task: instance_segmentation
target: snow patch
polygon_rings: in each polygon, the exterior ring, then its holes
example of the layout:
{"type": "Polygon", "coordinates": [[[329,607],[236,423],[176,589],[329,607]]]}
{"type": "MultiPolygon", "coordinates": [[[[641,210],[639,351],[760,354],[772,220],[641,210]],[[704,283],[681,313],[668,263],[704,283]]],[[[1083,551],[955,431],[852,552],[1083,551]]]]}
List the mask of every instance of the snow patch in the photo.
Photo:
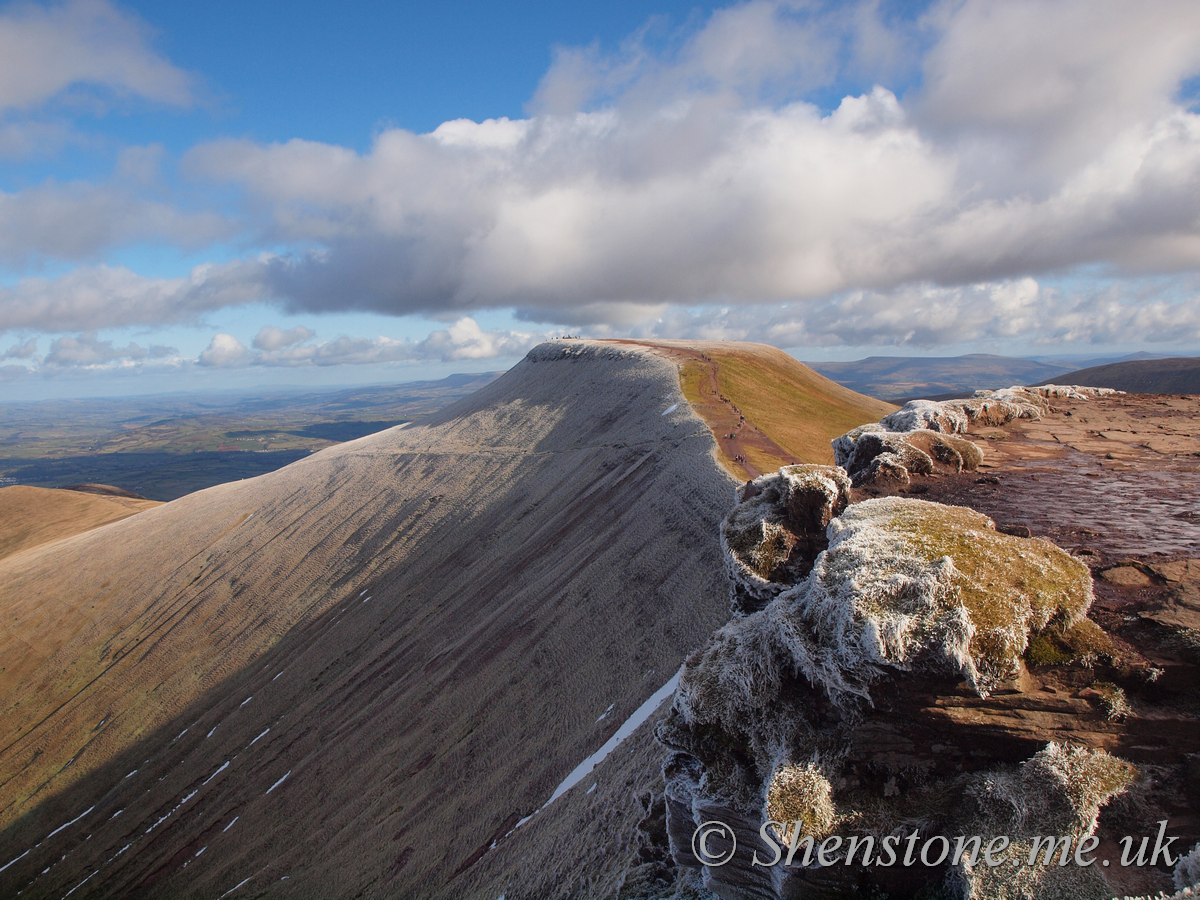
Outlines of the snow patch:
{"type": "Polygon", "coordinates": [[[205,786],[214,779],[223,771],[229,767],[231,761],[226,761],[206,780],[202,783],[201,787],[205,786]]]}
{"type": "Polygon", "coordinates": [[[91,807],[74,819],[62,825],[47,835],[47,837],[42,840],[47,840],[71,825],[79,821],[91,812],[96,807],[91,807]]]}
{"type": "Polygon", "coordinates": [[[98,874],[99,870],[96,870],[90,875],[77,885],[69,891],[64,896],[63,900],[68,897],[81,887],[88,881],[97,874],[98,874]]]}
{"type": "Polygon", "coordinates": [[[245,879],[223,894],[217,900],[224,900],[222,899],[240,888],[250,881],[252,876],[245,879]]]}
{"type": "Polygon", "coordinates": [[[28,849],[26,851],[6,864],[0,868],[0,872],[2,872],[15,863],[29,854],[32,851],[28,849]]]}
{"type": "Polygon", "coordinates": [[[270,793],[277,787],[285,781],[291,774],[291,770],[290,770],[277,781],[265,792],[264,796],[270,793]]]}
{"type": "Polygon", "coordinates": [[[674,403],[665,409],[660,415],[665,416],[675,411],[679,408],[679,403],[674,403]]]}
{"type": "Polygon", "coordinates": [[[227,832],[240,818],[240,816],[235,816],[222,831],[222,833],[227,832]]]}
{"type": "Polygon", "coordinates": [[[542,807],[544,809],[582,780],[592,771],[620,744],[627,738],[655,712],[661,704],[673,694],[679,683],[680,673],[678,672],[648,699],[622,724],[614,735],[597,751],[582,762],[562,781],[542,807]]]}
{"type": "Polygon", "coordinates": [[[269,733],[271,729],[267,728],[252,740],[248,746],[251,746],[268,733],[269,733]]]}

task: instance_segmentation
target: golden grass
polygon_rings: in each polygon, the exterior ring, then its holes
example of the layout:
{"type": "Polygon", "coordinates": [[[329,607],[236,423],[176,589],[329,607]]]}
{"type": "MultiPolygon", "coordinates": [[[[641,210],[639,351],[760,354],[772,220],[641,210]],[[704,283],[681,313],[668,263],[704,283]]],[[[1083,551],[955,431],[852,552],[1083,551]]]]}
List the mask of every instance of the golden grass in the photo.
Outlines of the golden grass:
{"type": "MultiPolygon", "coordinates": [[[[747,419],[740,444],[747,461],[763,474],[797,462],[833,464],[831,441],[850,429],[880,419],[898,407],[857,393],[820,375],[778,349],[764,345],[715,342],[643,342],[684,358],[679,368],[681,388],[686,399],[705,420],[717,436],[729,430],[736,417],[730,406],[736,406],[747,419]],[[711,393],[715,373],[718,393],[732,401],[726,405],[711,393]],[[761,441],[750,431],[757,427],[761,441]]],[[[718,439],[720,461],[727,471],[744,478],[744,470],[731,460],[724,444],[718,439]]]]}
{"type": "Polygon", "coordinates": [[[984,515],[959,507],[924,504],[894,514],[892,527],[902,529],[909,544],[930,562],[946,555],[954,561],[959,597],[978,629],[971,645],[980,656],[1004,659],[1025,651],[1026,625],[1014,629],[1014,618],[1023,605],[1029,604],[1029,624],[1036,633],[1055,621],[1071,626],[1083,620],[1092,597],[1090,574],[1086,566],[1046,540],[1014,538],[991,530],[984,515]]]}
{"type": "Polygon", "coordinates": [[[83,492],[17,485],[0,489],[0,559],[32,547],[58,540],[122,519],[161,504],[155,501],[123,498],[83,492]]]}
{"type": "Polygon", "coordinates": [[[809,463],[833,464],[831,441],[852,428],[878,419],[897,409],[893,405],[858,394],[818,374],[781,351],[765,348],[754,354],[740,350],[716,351],[710,354],[718,364],[718,381],[721,392],[730,397],[756,426],[786,451],[809,463]]]}

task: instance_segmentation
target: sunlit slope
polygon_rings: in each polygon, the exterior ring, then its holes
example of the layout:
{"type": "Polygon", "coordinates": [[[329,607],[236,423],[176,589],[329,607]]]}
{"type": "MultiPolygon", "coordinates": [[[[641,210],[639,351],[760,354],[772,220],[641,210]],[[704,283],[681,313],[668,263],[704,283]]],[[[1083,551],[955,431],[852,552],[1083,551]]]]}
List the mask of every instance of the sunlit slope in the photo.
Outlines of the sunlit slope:
{"type": "Polygon", "coordinates": [[[22,485],[0,488],[0,558],[119,520],[160,505],[154,501],[69,490],[48,489],[22,485]]]}
{"type": "Polygon", "coordinates": [[[685,396],[710,426],[717,440],[721,463],[728,471],[740,478],[773,471],[782,465],[798,462],[833,464],[830,442],[853,427],[877,420],[898,407],[855,392],[821,375],[777,348],[759,344],[735,342],[660,341],[635,343],[659,349],[676,359],[685,396]],[[737,429],[740,414],[747,418],[739,434],[727,441],[723,436],[737,429]],[[745,456],[752,470],[733,460],[738,455],[745,456]]]}
{"type": "MultiPolygon", "coordinates": [[[[218,897],[246,879],[246,895],[295,896],[450,896],[471,879],[471,868],[659,687],[729,613],[716,526],[730,503],[732,483],[713,460],[711,432],[682,400],[675,364],[641,348],[568,341],[544,345],[497,382],[425,422],[333,447],[269,475],[205,490],[120,522],[0,561],[0,867],[0,896],[73,897],[218,897]]],[[[628,786],[614,783],[587,793],[585,784],[559,803],[630,803],[628,786]]],[[[593,816],[598,844],[630,825],[611,814],[593,816]]],[[[537,816],[520,833],[539,836],[537,816]]],[[[478,888],[494,899],[502,882],[478,888]]]]}

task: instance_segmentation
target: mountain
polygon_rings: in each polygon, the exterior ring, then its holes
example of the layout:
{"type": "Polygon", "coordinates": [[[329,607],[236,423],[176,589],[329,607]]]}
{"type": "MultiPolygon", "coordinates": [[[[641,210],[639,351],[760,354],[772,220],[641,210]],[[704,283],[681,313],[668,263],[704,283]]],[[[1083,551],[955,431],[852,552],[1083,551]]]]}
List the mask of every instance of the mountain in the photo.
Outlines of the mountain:
{"type": "Polygon", "coordinates": [[[1017,385],[1052,380],[1072,367],[1065,365],[984,354],[972,354],[956,357],[872,357],[850,362],[810,362],[806,364],[814,370],[859,393],[891,400],[973,392],[978,389],[996,389],[1017,385]]]}
{"type": "Polygon", "coordinates": [[[1185,394],[1200,394],[1200,357],[1180,357],[1175,358],[1140,359],[1092,367],[1071,372],[1050,380],[1060,383],[1112,388],[1132,393],[1185,394]]]}
{"type": "Polygon", "coordinates": [[[0,561],[0,895],[26,898],[409,897],[571,896],[615,892],[638,856],[633,833],[664,756],[651,728],[684,658],[730,615],[718,527],[746,470],[725,451],[753,444],[760,460],[828,449],[845,422],[869,422],[893,407],[839,389],[768,347],[564,341],[541,345],[502,378],[428,418],[326,449],[261,477],[218,485],[101,527],[21,550],[0,561]],[[764,391],[773,382],[797,409],[836,410],[833,422],[789,426],[764,391]],[[713,424],[756,436],[718,439],[680,391],[682,370],[687,392],[719,397],[704,407],[713,424]]]}

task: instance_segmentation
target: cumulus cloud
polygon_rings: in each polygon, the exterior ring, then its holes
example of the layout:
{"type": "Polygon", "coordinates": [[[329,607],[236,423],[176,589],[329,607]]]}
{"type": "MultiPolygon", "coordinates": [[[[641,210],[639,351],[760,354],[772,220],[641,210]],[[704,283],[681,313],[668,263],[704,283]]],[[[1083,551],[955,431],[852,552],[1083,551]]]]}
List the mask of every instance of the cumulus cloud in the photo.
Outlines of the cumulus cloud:
{"type": "Polygon", "coordinates": [[[809,14],[790,5],[762,0],[718,12],[671,54],[656,56],[638,41],[607,58],[594,50],[560,51],[529,120],[450,121],[426,136],[391,128],[379,135],[369,152],[298,140],[269,145],[233,140],[199,146],[185,160],[192,174],[241,186],[267,240],[317,248],[272,258],[264,282],[293,311],[361,309],[397,314],[515,307],[528,320],[566,323],[636,318],[662,304],[779,302],[928,283],[962,285],[1101,266],[1112,272],[1179,271],[1200,264],[1200,119],[1174,97],[1185,77],[1200,69],[1200,6],[1166,0],[1097,17],[1089,3],[1024,0],[1011,4],[946,3],[925,21],[933,45],[925,57],[924,85],[908,99],[878,85],[825,112],[803,99],[771,100],[811,91],[841,72],[866,65],[864,47],[909,48],[917,25],[888,25],[870,4],[809,14]]]}
{"type": "MultiPolygon", "coordinates": [[[[183,211],[164,201],[145,197],[121,184],[98,186],[85,183],[50,183],[12,193],[0,192],[0,260],[12,263],[39,257],[66,259],[88,258],[110,248],[146,240],[194,248],[230,234],[231,226],[223,216],[211,211],[183,211]]],[[[147,178],[144,168],[138,175],[147,178]]]]}
{"type": "Polygon", "coordinates": [[[256,302],[270,297],[261,275],[263,264],[255,260],[242,260],[218,265],[202,265],[183,278],[145,278],[124,267],[82,267],[55,278],[27,277],[10,286],[0,287],[0,332],[21,329],[59,332],[143,324],[195,322],[207,311],[256,302]]]}
{"type": "Polygon", "coordinates": [[[151,358],[167,357],[178,352],[174,348],[156,345],[147,349],[134,342],[124,347],[116,346],[113,341],[100,340],[93,331],[76,337],[64,336],[52,341],[49,352],[42,362],[43,366],[60,367],[89,367],[102,366],[116,362],[138,362],[151,358]]]}
{"type": "Polygon", "coordinates": [[[193,101],[189,76],[151,49],[147,29],[134,17],[120,11],[103,0],[69,0],[65,3],[46,6],[22,3],[9,4],[0,14],[0,112],[13,109],[28,110],[77,85],[102,87],[116,96],[134,96],[165,104],[186,105],[193,101]]]}
{"type": "Polygon", "coordinates": [[[251,352],[234,336],[224,333],[219,333],[212,338],[209,345],[200,355],[198,359],[199,364],[206,367],[223,368],[241,367],[250,364],[253,358],[251,352]]]}
{"type": "Polygon", "coordinates": [[[854,346],[876,346],[925,350],[965,342],[994,344],[1012,341],[1028,345],[1059,346],[1078,344],[1113,345],[1131,342],[1162,345],[1181,342],[1200,343],[1200,286],[1194,283],[1181,292],[1175,283],[1114,283],[1088,289],[1041,285],[1032,277],[958,287],[916,284],[889,291],[854,291],[818,301],[767,306],[730,306],[718,308],[669,307],[654,319],[628,329],[606,331],[645,338],[672,337],[758,341],[788,348],[854,346]]]}
{"type": "MultiPolygon", "coordinates": [[[[448,121],[429,134],[384,129],[366,152],[299,139],[272,144],[226,139],[196,147],[182,160],[185,173],[243,195],[237,226],[247,245],[292,248],[196,270],[184,279],[147,279],[117,268],[89,267],[53,280],[27,279],[0,290],[0,329],[80,330],[116,325],[192,321],[220,306],[266,301],[295,314],[353,310],[458,318],[455,325],[418,343],[348,337],[317,343],[309,329],[264,329],[247,348],[228,335],[205,351],[206,365],[327,365],[333,362],[479,358],[516,352],[525,336],[484,334],[469,316],[478,309],[511,308],[525,321],[629,330],[692,305],[732,310],[721,321],[752,330],[772,320],[780,341],[934,344],[1031,328],[1052,340],[1095,340],[1117,328],[1131,335],[1191,335],[1187,305],[1093,290],[1070,296],[1044,288],[1046,280],[1084,271],[1118,282],[1200,268],[1200,117],[1179,93],[1200,68],[1200,7],[1191,0],[1150,0],[1135,7],[1113,0],[944,0],[916,19],[883,15],[881,5],[751,0],[672,33],[653,22],[610,54],[595,47],[559,49],[523,120],[448,121]]],[[[230,234],[226,219],[181,211],[130,186],[154,181],[153,152],[123,161],[116,186],[46,186],[0,197],[0,255],[86,255],[154,231],[182,244],[230,234]]],[[[111,19],[112,9],[92,1],[27,13],[111,19]]],[[[89,75],[37,81],[27,100],[1,102],[34,103],[89,75]]],[[[186,102],[186,80],[169,81],[158,101],[186,102]]],[[[135,25],[129,47],[155,60],[135,25]]],[[[140,93],[141,76],[131,76],[111,89],[140,93]]]]}
{"type": "Polygon", "coordinates": [[[266,326],[259,331],[252,343],[255,348],[266,351],[276,351],[289,346],[309,340],[315,336],[314,332],[303,326],[297,326],[286,331],[276,326],[266,326]]]}
{"type": "Polygon", "coordinates": [[[1006,0],[1000,3],[972,0],[959,4],[944,4],[932,14],[942,33],[924,61],[924,87],[917,106],[921,122],[976,141],[984,138],[1012,152],[1007,162],[1048,168],[1054,173],[1066,173],[1129,129],[1172,118],[1179,85],[1200,71],[1200,6],[1188,0],[1169,0],[1133,5],[1117,0],[1006,0]]]}
{"type": "Polygon", "coordinates": [[[252,352],[231,335],[218,333],[198,360],[201,365],[212,367],[237,367],[250,365],[276,367],[330,366],[433,361],[443,362],[518,356],[545,339],[547,335],[507,331],[485,332],[472,318],[464,317],[446,329],[437,330],[421,341],[399,340],[386,337],[368,338],[342,336],[320,343],[302,343],[315,335],[301,326],[285,331],[273,326],[262,329],[252,343],[258,352],[252,352]]]}
{"type": "Polygon", "coordinates": [[[37,342],[37,338],[30,338],[22,342],[15,344],[2,354],[0,354],[0,360],[13,359],[32,359],[36,353],[37,342]]]}

